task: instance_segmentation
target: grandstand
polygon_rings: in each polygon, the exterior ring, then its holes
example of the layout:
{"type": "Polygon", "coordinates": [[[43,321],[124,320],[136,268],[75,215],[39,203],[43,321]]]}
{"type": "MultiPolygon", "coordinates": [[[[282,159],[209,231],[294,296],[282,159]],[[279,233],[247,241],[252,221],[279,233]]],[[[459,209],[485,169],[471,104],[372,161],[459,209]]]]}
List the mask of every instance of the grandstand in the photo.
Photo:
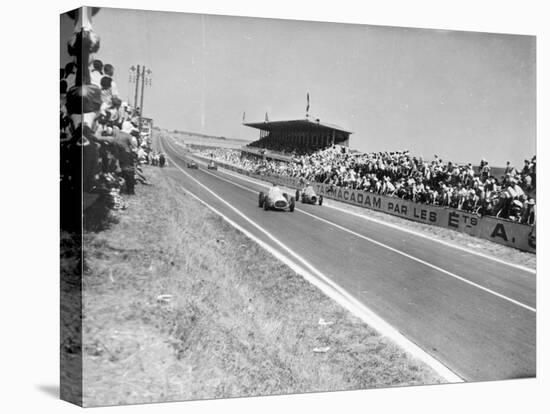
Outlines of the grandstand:
{"type": "Polygon", "coordinates": [[[307,118],[305,119],[265,122],[244,123],[245,126],[255,128],[260,130],[260,138],[248,145],[250,147],[261,148],[282,153],[297,155],[300,154],[308,154],[327,147],[336,144],[349,148],[349,139],[352,132],[346,130],[338,126],[322,122],[318,119],[312,120],[307,118]]]}

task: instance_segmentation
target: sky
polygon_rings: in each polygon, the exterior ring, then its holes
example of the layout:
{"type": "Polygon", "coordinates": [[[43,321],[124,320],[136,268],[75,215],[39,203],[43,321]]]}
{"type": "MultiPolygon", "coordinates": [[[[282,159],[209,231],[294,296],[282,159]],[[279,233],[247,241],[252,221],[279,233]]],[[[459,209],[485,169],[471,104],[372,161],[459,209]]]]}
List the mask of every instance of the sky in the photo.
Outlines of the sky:
{"type": "MultiPolygon", "coordinates": [[[[135,85],[128,82],[130,66],[140,64],[152,70],[152,85],[144,90],[144,116],[152,117],[157,126],[235,138],[253,140],[258,138],[258,131],[241,125],[244,111],[248,122],[263,121],[267,111],[270,120],[301,119],[305,117],[306,93],[310,94],[310,114],[324,122],[335,124],[352,131],[350,146],[361,151],[384,151],[409,150],[414,154],[431,160],[435,154],[447,160],[478,163],[483,156],[494,166],[502,166],[508,161],[520,169],[525,158],[531,158],[536,152],[536,38],[532,36],[297,21],[102,8],[93,20],[94,30],[101,36],[101,46],[96,58],[115,66],[115,77],[121,97],[133,103],[135,85]]],[[[61,16],[61,62],[69,62],[65,45],[72,29],[70,19],[61,16]]]]}

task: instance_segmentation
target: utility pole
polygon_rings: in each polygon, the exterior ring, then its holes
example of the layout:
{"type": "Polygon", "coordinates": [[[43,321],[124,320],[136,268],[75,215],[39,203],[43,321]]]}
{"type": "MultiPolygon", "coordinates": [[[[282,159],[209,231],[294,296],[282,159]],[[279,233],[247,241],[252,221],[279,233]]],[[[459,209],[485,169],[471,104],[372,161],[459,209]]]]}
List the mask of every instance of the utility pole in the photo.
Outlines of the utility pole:
{"type": "Polygon", "coordinates": [[[141,87],[141,97],[140,101],[139,122],[139,126],[138,126],[140,137],[141,137],[142,118],[143,114],[143,103],[144,95],[145,75],[145,66],[143,66],[142,71],[142,75],[141,82],[142,80],[141,87]]]}
{"type": "Polygon", "coordinates": [[[136,85],[135,91],[134,106],[134,111],[137,110],[138,94],[138,89],[140,77],[140,65],[137,65],[136,85]]]}
{"type": "MultiPolygon", "coordinates": [[[[144,87],[146,84],[151,87],[152,83],[152,78],[151,80],[152,71],[148,68],[147,71],[145,66],[142,67],[141,80],[141,95],[140,102],[139,123],[139,127],[138,127],[140,135],[141,136],[142,121],[143,113],[144,91],[144,87]]],[[[138,67],[138,74],[139,72],[139,65],[138,67]]]]}

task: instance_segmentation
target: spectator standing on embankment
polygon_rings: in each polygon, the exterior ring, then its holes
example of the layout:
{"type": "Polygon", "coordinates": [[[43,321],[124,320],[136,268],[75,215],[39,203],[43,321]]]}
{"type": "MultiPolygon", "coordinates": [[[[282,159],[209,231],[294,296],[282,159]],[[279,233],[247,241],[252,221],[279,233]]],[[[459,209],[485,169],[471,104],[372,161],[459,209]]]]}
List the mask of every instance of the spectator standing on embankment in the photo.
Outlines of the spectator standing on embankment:
{"type": "Polygon", "coordinates": [[[97,85],[99,88],[101,85],[101,78],[104,76],[103,71],[103,64],[101,60],[96,59],[92,61],[92,69],[90,73],[90,80],[91,84],[97,85]]]}
{"type": "Polygon", "coordinates": [[[120,130],[115,126],[112,130],[112,136],[103,136],[98,140],[112,144],[113,152],[118,160],[121,172],[121,175],[125,182],[126,189],[126,193],[131,195],[135,193],[135,175],[134,152],[136,149],[134,145],[134,141],[128,130],[120,130]]]}
{"type": "Polygon", "coordinates": [[[117,85],[114,79],[114,66],[111,64],[105,64],[103,68],[104,76],[105,76],[111,79],[111,93],[113,97],[118,97],[119,95],[117,85]]]}
{"type": "Polygon", "coordinates": [[[64,79],[67,85],[67,90],[74,86],[75,84],[77,67],[75,63],[74,62],[70,62],[65,66],[64,71],[64,79]]]}
{"type": "Polygon", "coordinates": [[[101,97],[103,105],[107,107],[111,107],[112,105],[112,100],[113,96],[112,91],[112,80],[111,78],[107,76],[103,76],[101,79],[100,83],[101,89],[101,97]]]}

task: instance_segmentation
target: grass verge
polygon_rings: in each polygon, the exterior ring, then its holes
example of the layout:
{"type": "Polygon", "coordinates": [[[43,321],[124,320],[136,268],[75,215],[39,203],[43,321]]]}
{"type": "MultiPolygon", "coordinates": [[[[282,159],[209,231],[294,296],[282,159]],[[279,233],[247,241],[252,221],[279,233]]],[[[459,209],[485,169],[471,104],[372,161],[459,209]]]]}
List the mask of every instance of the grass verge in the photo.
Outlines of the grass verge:
{"type": "Polygon", "coordinates": [[[144,168],[153,187],[139,187],[137,195],[129,199],[127,211],[115,213],[117,220],[106,231],[84,234],[85,270],[83,285],[83,363],[84,405],[90,406],[359,389],[401,385],[433,384],[443,382],[432,370],[403,351],[346,311],[280,262],[179,189],[169,169],[144,168]]]}

